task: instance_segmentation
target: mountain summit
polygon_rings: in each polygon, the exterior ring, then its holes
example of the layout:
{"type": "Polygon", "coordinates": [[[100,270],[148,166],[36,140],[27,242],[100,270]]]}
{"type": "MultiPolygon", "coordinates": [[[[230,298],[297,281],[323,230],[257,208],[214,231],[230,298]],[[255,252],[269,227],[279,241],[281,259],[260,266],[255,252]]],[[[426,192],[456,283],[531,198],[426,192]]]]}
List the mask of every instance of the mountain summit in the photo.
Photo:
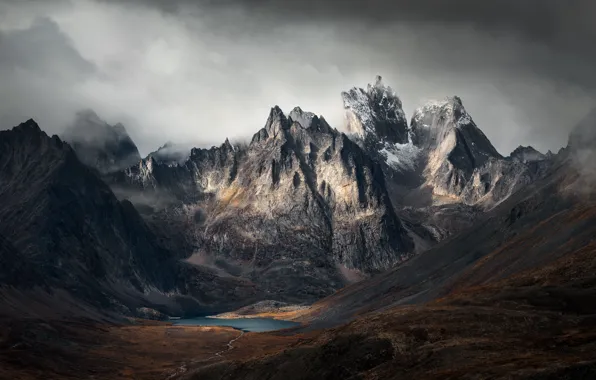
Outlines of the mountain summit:
{"type": "Polygon", "coordinates": [[[213,258],[224,271],[240,272],[283,300],[312,300],[332,292],[347,282],[342,273],[342,267],[368,274],[390,267],[410,256],[416,251],[416,233],[406,227],[398,217],[388,194],[382,169],[362,148],[345,135],[330,127],[323,117],[295,108],[287,115],[276,105],[271,110],[263,128],[256,132],[248,146],[234,146],[227,141],[220,146],[209,149],[193,149],[187,161],[175,166],[164,164],[150,158],[109,178],[113,186],[143,193],[148,200],[153,195],[170,194],[181,203],[177,212],[190,218],[198,212],[202,216],[199,223],[188,230],[203,254],[213,258]]]}
{"type": "Polygon", "coordinates": [[[506,198],[521,186],[534,180],[534,170],[529,168],[523,160],[506,160],[495,148],[464,107],[462,99],[457,96],[450,97],[440,101],[432,101],[416,109],[409,125],[405,118],[401,102],[392,89],[384,84],[378,75],[374,84],[369,84],[366,90],[355,88],[342,94],[347,113],[348,129],[355,136],[355,140],[380,164],[392,186],[399,193],[394,196],[398,203],[404,203],[409,198],[416,198],[418,205],[423,194],[430,194],[427,205],[460,202],[467,205],[478,205],[491,208],[506,198]]]}
{"type": "Polygon", "coordinates": [[[74,121],[72,125],[68,127],[62,135],[62,138],[72,146],[81,161],[87,165],[95,168],[104,173],[112,172],[126,168],[140,161],[141,158],[138,149],[128,134],[124,126],[120,123],[112,126],[100,119],[96,113],[90,110],[86,110],[77,113],[74,121]]]}
{"type": "Polygon", "coordinates": [[[409,142],[407,119],[403,110],[401,101],[392,88],[384,84],[381,76],[376,76],[374,84],[368,85],[366,90],[355,87],[341,94],[346,114],[348,132],[362,139],[367,150],[373,153],[382,149],[387,145],[398,144],[405,144],[409,142]]]}

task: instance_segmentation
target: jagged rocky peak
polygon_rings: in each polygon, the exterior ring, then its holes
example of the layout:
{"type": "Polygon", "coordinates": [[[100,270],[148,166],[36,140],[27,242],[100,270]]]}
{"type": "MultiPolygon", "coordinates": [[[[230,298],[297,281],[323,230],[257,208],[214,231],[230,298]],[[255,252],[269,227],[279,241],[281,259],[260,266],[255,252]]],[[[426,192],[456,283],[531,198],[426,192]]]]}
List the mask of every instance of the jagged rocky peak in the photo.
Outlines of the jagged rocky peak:
{"type": "Polygon", "coordinates": [[[543,154],[534,148],[530,146],[524,147],[526,146],[519,146],[511,153],[510,158],[525,163],[540,161],[547,159],[549,155],[543,154]]]}
{"type": "Polygon", "coordinates": [[[300,107],[296,107],[289,113],[288,117],[289,123],[292,124],[297,123],[301,127],[310,131],[325,133],[331,133],[336,132],[326,121],[323,116],[318,116],[312,112],[303,111],[300,107]]]}
{"type": "Polygon", "coordinates": [[[46,285],[53,289],[64,289],[75,299],[111,312],[115,310],[129,314],[128,305],[137,307],[156,303],[143,301],[145,291],[160,292],[170,295],[178,293],[176,281],[181,280],[174,255],[167,250],[129,202],[119,202],[106,183],[99,178],[96,171],[81,163],[70,145],[61,141],[58,136],[49,137],[32,119],[10,130],[0,132],[0,198],[2,202],[0,209],[0,220],[11,223],[0,223],[0,280],[16,287],[46,285]],[[108,286],[116,282],[118,287],[108,286]]]}
{"type": "Polygon", "coordinates": [[[36,121],[34,119],[30,119],[12,128],[14,135],[27,136],[32,138],[37,135],[47,135],[40,128],[36,121]]]}
{"type": "Polygon", "coordinates": [[[275,105],[277,106],[272,107],[265,126],[256,133],[251,140],[251,144],[259,143],[267,140],[271,137],[272,138],[277,138],[281,136],[284,129],[289,129],[291,124],[279,106],[275,105]]]}
{"type": "Polygon", "coordinates": [[[417,109],[413,115],[410,128],[412,143],[422,149],[435,150],[442,153],[455,165],[470,171],[483,165],[491,158],[502,158],[485,134],[480,130],[464,107],[461,98],[454,96],[441,101],[433,101],[417,109]]]}
{"type": "Polygon", "coordinates": [[[23,131],[30,130],[36,132],[41,132],[41,130],[39,126],[35,120],[34,119],[30,119],[25,122],[20,124],[12,129],[16,130],[14,131],[23,131]]]}
{"type": "Polygon", "coordinates": [[[270,139],[284,140],[286,137],[285,132],[298,138],[306,133],[307,135],[317,131],[325,134],[337,134],[338,132],[330,126],[322,116],[318,116],[311,112],[303,111],[300,107],[296,107],[286,116],[279,106],[275,106],[271,110],[265,126],[254,135],[251,141],[251,145],[267,141],[270,139]]]}
{"type": "Polygon", "coordinates": [[[235,153],[236,149],[230,142],[227,137],[222,145],[218,146],[213,146],[209,149],[201,148],[192,148],[190,154],[191,160],[204,159],[214,160],[217,159],[225,160],[235,153]]]}
{"type": "Polygon", "coordinates": [[[53,156],[53,159],[48,156],[48,160],[53,161],[57,155],[63,156],[70,153],[74,158],[73,150],[56,135],[49,136],[41,129],[35,120],[30,119],[25,122],[18,125],[7,131],[0,131],[0,153],[9,154],[13,154],[16,160],[12,163],[16,165],[22,161],[27,163],[29,155],[36,154],[47,154],[53,156]],[[21,148],[15,149],[16,145],[21,148]]]}
{"type": "Polygon", "coordinates": [[[314,113],[310,112],[305,112],[299,107],[295,107],[289,114],[288,116],[291,121],[299,123],[303,128],[310,128],[313,123],[313,121],[316,122],[317,117],[314,113]]]}
{"type": "Polygon", "coordinates": [[[182,164],[189,158],[192,147],[188,145],[174,143],[169,140],[167,143],[160,147],[155,151],[148,154],[147,159],[151,157],[157,162],[162,164],[171,165],[182,164]]]}
{"type": "Polygon", "coordinates": [[[366,140],[372,138],[382,144],[389,143],[405,144],[409,141],[407,121],[401,101],[392,88],[384,84],[381,76],[377,76],[374,84],[369,84],[366,90],[355,87],[346,92],[342,92],[343,105],[346,111],[347,127],[348,132],[356,135],[366,140]]]}
{"type": "Polygon", "coordinates": [[[275,138],[281,135],[283,129],[287,129],[291,126],[286,116],[283,112],[280,107],[276,105],[271,110],[268,119],[264,128],[271,137],[275,138]]]}
{"type": "Polygon", "coordinates": [[[443,100],[430,102],[415,111],[411,121],[410,134],[412,145],[418,148],[423,188],[432,189],[433,202],[460,202],[471,205],[482,205],[488,208],[493,207],[514,192],[521,186],[530,182],[536,173],[529,171],[525,162],[513,159],[507,160],[501,156],[464,107],[461,97],[453,96],[443,100]]]}
{"type": "Polygon", "coordinates": [[[72,146],[80,160],[88,166],[93,167],[104,173],[114,172],[138,163],[141,159],[138,149],[128,134],[124,126],[119,123],[113,126],[109,125],[104,121],[92,110],[85,110],[77,113],[73,122],[62,134],[62,138],[72,146]]]}
{"type": "MultiPolygon", "coordinates": [[[[290,258],[300,261],[305,278],[300,287],[307,293],[317,292],[322,288],[309,277],[332,276],[337,283],[335,265],[339,264],[365,271],[376,271],[391,266],[414,252],[414,245],[412,237],[396,215],[388,195],[383,174],[378,164],[354,142],[330,127],[323,118],[296,108],[287,115],[278,107],[273,107],[263,128],[254,135],[250,146],[237,148],[228,143],[209,149],[193,149],[190,159],[182,166],[168,167],[153,165],[152,172],[145,176],[140,170],[124,174],[119,180],[140,185],[142,189],[174,190],[174,195],[188,205],[196,205],[209,216],[195,232],[201,240],[203,249],[224,259],[248,263],[257,273],[277,261],[284,266],[290,258]],[[186,196],[193,192],[202,200],[198,203],[186,196]]],[[[277,273],[267,273],[265,278],[276,277],[277,273]]],[[[295,286],[289,280],[287,286],[295,286]]]]}

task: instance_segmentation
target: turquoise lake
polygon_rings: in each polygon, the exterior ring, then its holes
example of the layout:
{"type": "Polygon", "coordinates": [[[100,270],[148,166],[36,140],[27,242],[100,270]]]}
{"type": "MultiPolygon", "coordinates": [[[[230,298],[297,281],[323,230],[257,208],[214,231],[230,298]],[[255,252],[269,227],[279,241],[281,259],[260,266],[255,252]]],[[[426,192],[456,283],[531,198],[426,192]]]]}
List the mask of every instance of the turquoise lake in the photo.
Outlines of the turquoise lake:
{"type": "Polygon", "coordinates": [[[277,320],[269,318],[253,318],[231,319],[224,319],[204,317],[196,317],[198,318],[181,319],[172,321],[174,325],[197,326],[218,326],[229,327],[248,332],[262,332],[280,330],[295,327],[300,325],[300,323],[289,321],[277,320]]]}

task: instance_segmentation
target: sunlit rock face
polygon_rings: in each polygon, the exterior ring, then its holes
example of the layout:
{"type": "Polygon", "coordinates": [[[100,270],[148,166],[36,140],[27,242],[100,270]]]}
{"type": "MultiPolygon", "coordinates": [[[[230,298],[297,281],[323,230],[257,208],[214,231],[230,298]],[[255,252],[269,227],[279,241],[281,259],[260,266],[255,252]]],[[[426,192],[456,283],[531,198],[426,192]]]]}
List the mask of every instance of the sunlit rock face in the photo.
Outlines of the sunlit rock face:
{"type": "MultiPolygon", "coordinates": [[[[218,274],[215,268],[195,265],[187,259],[193,254],[195,228],[203,221],[200,210],[190,208],[187,217],[179,218],[181,209],[168,207],[164,213],[152,217],[136,203],[118,198],[105,182],[113,177],[107,175],[101,176],[97,170],[82,163],[70,145],[55,136],[49,136],[41,130],[35,121],[30,120],[10,130],[0,132],[0,220],[9,222],[0,223],[0,281],[3,285],[4,295],[17,294],[14,302],[8,297],[0,309],[0,315],[36,316],[47,314],[70,316],[98,312],[143,317],[169,315],[191,315],[229,308],[236,308],[263,298],[263,290],[254,283],[242,277],[218,274]],[[30,295],[38,293],[32,307],[30,295]]],[[[152,189],[159,187],[162,178],[168,178],[162,167],[152,160],[145,162],[144,171],[138,171],[136,179],[152,179],[152,189]]],[[[153,194],[152,204],[157,207],[173,204],[159,199],[160,194],[153,194]]]]}
{"type": "Polygon", "coordinates": [[[432,102],[416,110],[412,118],[411,127],[412,144],[416,146],[424,153],[422,174],[424,179],[424,186],[432,187],[434,196],[452,198],[468,203],[475,203],[491,191],[499,179],[496,171],[489,168],[502,160],[502,156],[498,153],[488,139],[476,125],[471,117],[465,109],[460,98],[454,97],[441,102],[432,102]]]}
{"type": "Polygon", "coordinates": [[[466,110],[461,99],[456,96],[440,102],[432,102],[416,110],[412,118],[410,127],[413,144],[425,152],[422,174],[424,179],[424,186],[432,187],[434,196],[449,198],[470,205],[480,205],[486,208],[492,208],[525,185],[540,177],[545,170],[532,166],[530,162],[547,160],[546,156],[535,156],[533,160],[525,159],[507,159],[500,155],[466,110]]]}
{"type": "Polygon", "coordinates": [[[228,142],[210,149],[193,149],[187,161],[178,165],[161,163],[150,157],[133,166],[110,177],[111,185],[147,193],[167,193],[175,195],[180,212],[189,214],[199,209],[202,216],[191,232],[196,239],[198,249],[238,270],[239,275],[262,284],[273,292],[285,294],[291,299],[315,298],[331,293],[347,281],[338,269],[344,267],[368,274],[388,268],[410,257],[416,250],[411,231],[406,228],[397,216],[388,195],[383,170],[362,148],[345,135],[330,127],[323,117],[296,108],[287,115],[278,107],[273,107],[263,128],[255,133],[248,145],[233,145],[228,142]]]}
{"type": "Polygon", "coordinates": [[[344,135],[333,128],[320,116],[297,107],[286,114],[278,107],[273,107],[263,127],[246,144],[231,144],[227,139],[222,145],[208,149],[192,149],[186,160],[172,161],[153,155],[126,169],[105,177],[122,197],[127,197],[161,226],[169,226],[194,242],[194,257],[213,264],[220,271],[255,283],[285,300],[311,300],[328,294],[350,281],[344,274],[353,271],[365,275],[392,267],[441,240],[470,226],[483,210],[492,208],[521,187],[544,173],[545,164],[501,156],[473,120],[458,96],[428,103],[416,110],[409,125],[396,92],[378,78],[365,89],[354,88],[342,94],[350,133],[344,135]]]}
{"type": "Polygon", "coordinates": [[[415,204],[435,205],[449,203],[458,203],[492,208],[522,186],[534,180],[541,170],[531,167],[530,162],[547,160],[547,156],[525,154],[522,159],[506,159],[500,155],[466,110],[461,99],[456,96],[439,101],[432,101],[416,109],[408,126],[402,108],[402,104],[394,91],[382,83],[381,78],[377,77],[374,84],[369,84],[367,90],[355,88],[342,94],[347,114],[347,126],[352,138],[372,157],[380,164],[390,184],[390,194],[397,204],[411,202],[404,199],[422,198],[421,194],[426,194],[427,201],[416,200],[415,204]],[[395,196],[394,189],[400,194],[395,196]]]}

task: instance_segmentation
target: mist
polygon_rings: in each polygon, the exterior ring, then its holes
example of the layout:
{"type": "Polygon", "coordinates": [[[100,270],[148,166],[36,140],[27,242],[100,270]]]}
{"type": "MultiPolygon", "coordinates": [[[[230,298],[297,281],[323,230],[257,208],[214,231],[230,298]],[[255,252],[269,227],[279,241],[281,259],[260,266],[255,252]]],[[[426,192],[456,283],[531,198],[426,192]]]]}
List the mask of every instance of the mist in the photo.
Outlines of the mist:
{"type": "MultiPolygon", "coordinates": [[[[92,109],[109,124],[123,123],[143,156],[169,141],[199,146],[220,145],[226,137],[236,141],[248,138],[264,125],[270,108],[276,104],[288,113],[294,106],[323,115],[332,126],[342,130],[345,117],[339,93],[354,86],[365,87],[378,74],[397,91],[409,116],[426,101],[458,94],[470,114],[504,156],[519,145],[531,145],[540,150],[557,150],[566,144],[569,132],[596,104],[596,79],[591,69],[596,61],[574,33],[582,32],[583,38],[592,38],[591,30],[573,31],[571,25],[586,26],[583,20],[572,18],[583,13],[578,1],[559,17],[551,2],[543,2],[548,16],[543,22],[560,27],[554,31],[525,21],[526,10],[512,9],[510,19],[489,20],[480,27],[474,14],[440,12],[427,0],[428,10],[409,1],[399,1],[410,13],[393,8],[369,12],[357,1],[349,1],[339,9],[333,2],[304,2],[226,1],[221,3],[180,1],[45,1],[5,1],[0,6],[0,129],[6,129],[33,117],[46,132],[60,134],[72,121],[77,110],[92,109]]],[[[489,14],[496,0],[490,0],[479,15],[489,14]]],[[[451,1],[475,9],[468,1],[451,1]]],[[[374,0],[379,7],[392,3],[374,0]]]]}

